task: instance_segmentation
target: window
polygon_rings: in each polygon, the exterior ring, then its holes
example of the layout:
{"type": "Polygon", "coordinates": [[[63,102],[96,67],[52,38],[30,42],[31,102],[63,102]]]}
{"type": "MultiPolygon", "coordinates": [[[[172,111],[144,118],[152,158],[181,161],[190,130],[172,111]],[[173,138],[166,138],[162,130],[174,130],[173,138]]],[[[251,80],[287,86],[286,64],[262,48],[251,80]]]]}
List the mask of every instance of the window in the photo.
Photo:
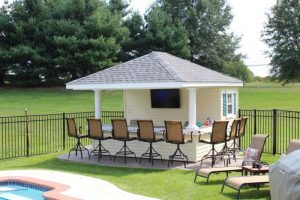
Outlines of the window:
{"type": "Polygon", "coordinates": [[[233,114],[233,94],[227,94],[227,115],[232,114],[233,114]]]}
{"type": "Polygon", "coordinates": [[[236,92],[224,92],[222,96],[223,96],[223,116],[226,117],[231,117],[235,115],[236,115],[236,109],[237,111],[236,104],[236,92]]]}

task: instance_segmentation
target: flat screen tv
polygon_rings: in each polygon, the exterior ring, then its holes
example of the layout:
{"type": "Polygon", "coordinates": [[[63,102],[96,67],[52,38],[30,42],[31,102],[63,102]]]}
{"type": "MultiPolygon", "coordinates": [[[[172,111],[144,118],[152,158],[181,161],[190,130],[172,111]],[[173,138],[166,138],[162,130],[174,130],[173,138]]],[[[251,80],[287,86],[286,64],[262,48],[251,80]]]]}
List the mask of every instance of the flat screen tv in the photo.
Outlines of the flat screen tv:
{"type": "Polygon", "coordinates": [[[154,108],[180,108],[180,93],[179,89],[152,89],[151,92],[151,107],[154,108]]]}

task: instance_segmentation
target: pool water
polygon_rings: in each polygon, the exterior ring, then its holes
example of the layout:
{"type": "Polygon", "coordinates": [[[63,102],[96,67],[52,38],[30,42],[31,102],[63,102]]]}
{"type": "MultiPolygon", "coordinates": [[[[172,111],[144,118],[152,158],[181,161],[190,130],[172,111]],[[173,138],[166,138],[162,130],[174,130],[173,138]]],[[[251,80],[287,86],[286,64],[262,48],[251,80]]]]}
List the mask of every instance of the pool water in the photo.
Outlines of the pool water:
{"type": "Polygon", "coordinates": [[[0,184],[0,200],[44,200],[43,196],[42,196],[44,192],[48,191],[49,189],[33,185],[19,182],[3,182],[1,183],[0,184]]]}

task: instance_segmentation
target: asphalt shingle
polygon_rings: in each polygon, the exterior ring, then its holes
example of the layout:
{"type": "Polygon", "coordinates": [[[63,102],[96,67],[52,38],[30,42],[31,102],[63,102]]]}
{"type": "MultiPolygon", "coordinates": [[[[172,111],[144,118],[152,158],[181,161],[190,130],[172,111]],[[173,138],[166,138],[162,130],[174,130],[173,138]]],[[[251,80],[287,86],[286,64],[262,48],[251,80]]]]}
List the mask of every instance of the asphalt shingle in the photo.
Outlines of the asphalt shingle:
{"type": "Polygon", "coordinates": [[[242,83],[242,81],[196,64],[189,61],[185,60],[164,52],[152,52],[148,54],[101,71],[95,73],[67,83],[67,85],[88,84],[101,84],[134,83],[144,83],[167,82],[205,82],[242,83]]]}

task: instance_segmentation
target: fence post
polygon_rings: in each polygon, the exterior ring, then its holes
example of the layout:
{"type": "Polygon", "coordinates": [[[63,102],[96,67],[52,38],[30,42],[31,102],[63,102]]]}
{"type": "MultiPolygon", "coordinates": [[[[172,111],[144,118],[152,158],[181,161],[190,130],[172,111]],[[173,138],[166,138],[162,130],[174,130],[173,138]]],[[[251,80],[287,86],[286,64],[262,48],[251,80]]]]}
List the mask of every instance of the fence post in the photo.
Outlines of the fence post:
{"type": "Polygon", "coordinates": [[[29,147],[30,149],[29,144],[30,146],[29,141],[29,121],[28,112],[26,108],[25,113],[25,125],[26,129],[25,127],[26,134],[25,132],[26,136],[26,157],[29,157],[29,147]]]}
{"type": "Polygon", "coordinates": [[[277,110],[275,109],[273,109],[273,155],[275,155],[277,150],[276,148],[277,146],[277,110]]]}
{"type": "Polygon", "coordinates": [[[254,127],[253,128],[253,134],[256,135],[257,131],[257,118],[256,109],[252,110],[254,111],[253,116],[254,117],[253,121],[254,119],[253,123],[254,127]]]}
{"type": "Polygon", "coordinates": [[[63,122],[63,132],[62,130],[63,134],[63,149],[64,151],[66,146],[66,142],[65,139],[66,141],[65,134],[65,113],[62,113],[63,117],[62,116],[63,122]]]}

